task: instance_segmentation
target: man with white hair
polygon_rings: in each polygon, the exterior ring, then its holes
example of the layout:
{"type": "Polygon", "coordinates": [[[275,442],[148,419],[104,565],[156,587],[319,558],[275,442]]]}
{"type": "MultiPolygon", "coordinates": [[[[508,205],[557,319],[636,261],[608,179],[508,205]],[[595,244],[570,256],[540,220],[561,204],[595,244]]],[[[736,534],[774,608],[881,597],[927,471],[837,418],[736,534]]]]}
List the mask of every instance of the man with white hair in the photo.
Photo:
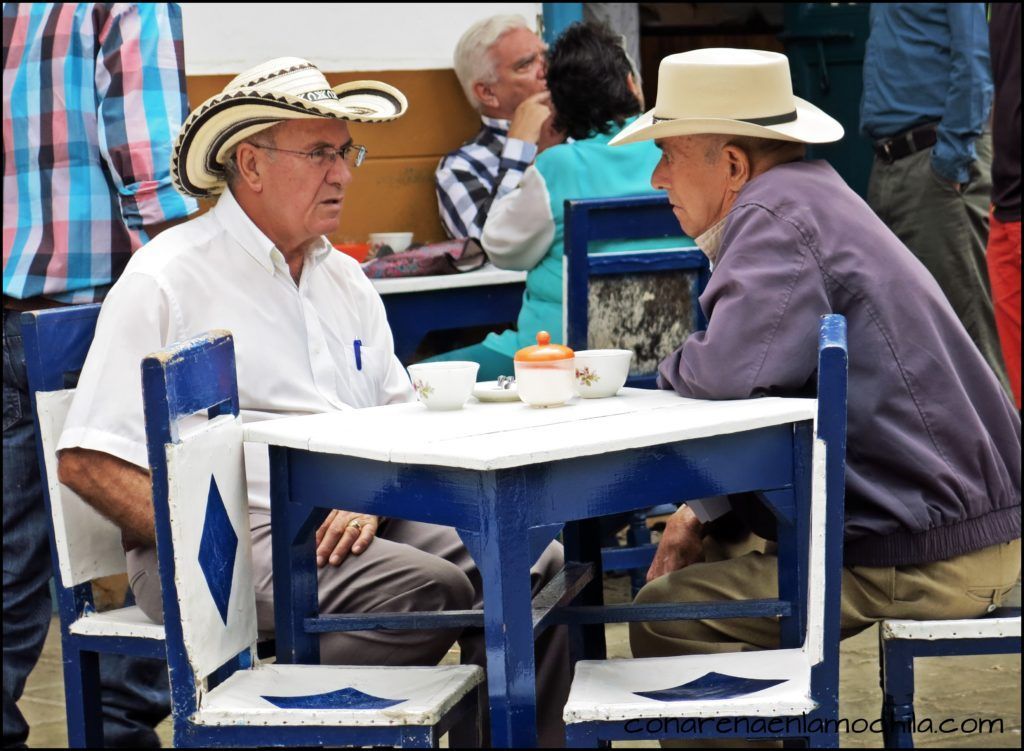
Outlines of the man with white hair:
{"type": "MultiPolygon", "coordinates": [[[[377,406],[414,400],[412,386],[395,353],[382,301],[357,263],[334,249],[326,236],[337,229],[346,192],[367,150],[353,141],[348,124],[393,121],[407,110],[405,95],[385,83],[363,80],[331,87],[317,67],[299,58],[278,58],[244,72],[191,113],[175,143],[171,166],[175,186],[185,195],[219,200],[207,214],[167,231],[137,251],[104,302],[95,335],[58,448],[60,479],[121,528],[128,552],[130,583],[140,609],[156,621],[163,620],[138,364],[146,354],[213,329],[228,329],[234,337],[242,422],[377,406]]],[[[336,505],[316,532],[319,604],[322,613],[461,610],[482,606],[480,574],[455,529],[340,510],[336,505]]],[[[460,637],[463,660],[485,664],[483,635],[447,630],[333,632],[320,637],[321,660],[328,664],[435,664],[460,637]]],[[[265,445],[245,444],[245,454],[258,626],[264,634],[274,629],[268,454],[265,445]]],[[[564,633],[554,628],[537,642],[541,709],[565,699],[569,682],[564,633]]],[[[538,589],[562,567],[561,545],[552,542],[531,571],[531,585],[538,589]]],[[[541,713],[548,742],[559,739],[558,714],[541,713]]],[[[344,504],[344,488],[338,488],[338,499],[323,499],[344,504]]]]}
{"type": "MultiPolygon", "coordinates": [[[[709,322],[706,331],[694,333],[659,366],[659,385],[689,398],[720,399],[814,395],[818,317],[836,312],[846,317],[850,347],[844,556],[840,634],[848,637],[884,618],[971,618],[999,605],[1020,574],[1021,452],[1019,415],[930,273],[825,161],[804,161],[805,144],[834,142],[844,135],[838,121],[793,95],[787,58],[771,51],[705,49],[669,56],[661,62],[656,106],[612,139],[612,146],[653,138],[663,154],[650,182],[667,193],[680,224],[715,264],[700,302],[709,322]]],[[[685,504],[669,521],[638,603],[777,597],[777,557],[771,545],[738,557],[714,561],[704,537],[721,519],[707,525],[685,504]]],[[[776,648],[780,622],[767,618],[632,623],[631,646],[636,657],[776,648]]],[[[734,522],[764,538],[774,538],[774,519],[754,493],[728,498],[734,522]]]]}
{"type": "Polygon", "coordinates": [[[525,171],[542,150],[565,139],[551,127],[552,116],[546,82],[546,45],[527,25],[522,17],[515,15],[499,15],[478,22],[469,28],[458,41],[454,56],[454,69],[467,99],[481,114],[482,127],[475,137],[442,159],[436,172],[435,179],[441,221],[450,236],[480,238],[491,203],[517,187],[525,171]]]}

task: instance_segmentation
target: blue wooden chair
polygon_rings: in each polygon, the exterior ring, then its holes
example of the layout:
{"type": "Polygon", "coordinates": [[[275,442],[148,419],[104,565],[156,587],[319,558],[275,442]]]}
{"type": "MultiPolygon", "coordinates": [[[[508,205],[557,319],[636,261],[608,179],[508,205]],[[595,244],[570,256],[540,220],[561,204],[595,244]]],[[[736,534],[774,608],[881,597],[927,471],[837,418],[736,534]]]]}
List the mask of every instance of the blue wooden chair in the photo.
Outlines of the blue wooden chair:
{"type": "Polygon", "coordinates": [[[914,706],[914,658],[926,656],[954,656],[996,654],[1019,654],[1021,650],[1021,624],[1020,607],[996,609],[989,617],[973,619],[915,621],[890,619],[880,623],[879,636],[880,681],[883,694],[882,717],[883,739],[885,748],[913,748],[914,706]]]}
{"type": "Polygon", "coordinates": [[[37,451],[46,506],[51,519],[50,538],[56,594],[60,621],[69,747],[103,747],[102,712],[100,702],[99,655],[105,653],[165,659],[164,627],[149,620],[137,606],[96,612],[91,585],[93,579],[127,572],[127,566],[119,529],[57,480],[56,448],[75,389],[66,387],[65,376],[79,372],[91,344],[100,307],[95,304],[23,313],[21,320],[31,402],[37,430],[37,451]]]}
{"type": "Polygon", "coordinates": [[[797,502],[795,530],[805,529],[804,537],[795,539],[799,552],[780,550],[780,595],[792,609],[789,623],[803,624],[801,646],[771,650],[662,658],[579,661],[564,715],[569,746],[590,747],[606,740],[699,737],[744,737],[797,738],[815,747],[837,746],[839,633],[845,457],[847,359],[845,319],[837,314],[823,317],[819,341],[818,407],[810,502],[797,502]],[[784,565],[796,573],[797,587],[782,575],[784,565]]]}
{"type": "Polygon", "coordinates": [[[242,436],[232,337],[227,331],[212,332],[146,357],[142,363],[147,442],[151,470],[176,746],[291,746],[358,745],[433,746],[448,729],[478,728],[478,705],[484,671],[476,666],[410,667],[352,667],[261,663],[255,651],[257,630],[242,436]]]}
{"type": "MultiPolygon", "coordinates": [[[[682,232],[666,195],[652,195],[565,201],[565,291],[564,340],[572,349],[613,348],[633,349],[634,357],[627,386],[654,388],[657,363],[678,346],[691,332],[706,328],[706,320],[697,300],[711,274],[707,257],[682,232]],[[678,246],[670,249],[619,252],[606,246],[610,241],[678,239],[678,246]],[[603,243],[605,252],[591,253],[592,246],[603,243]],[[651,294],[650,281],[657,281],[657,294],[651,294]]],[[[604,571],[630,571],[633,596],[640,590],[655,551],[647,524],[647,517],[671,514],[677,509],[669,504],[630,515],[626,546],[605,548],[601,556],[604,571]]]]}
{"type": "Polygon", "coordinates": [[[635,356],[627,386],[654,388],[657,362],[677,347],[693,331],[705,329],[707,323],[697,300],[711,274],[708,259],[681,230],[666,195],[654,195],[565,201],[565,264],[564,341],[574,350],[611,347],[635,350],[635,356]],[[631,281],[655,276],[659,288],[656,297],[638,288],[644,300],[630,300],[630,307],[610,307],[615,298],[629,297],[632,290],[623,289],[631,281]],[[608,248],[609,242],[633,240],[665,240],[670,246],[674,237],[679,242],[672,248],[620,252],[608,248]],[[600,315],[606,307],[614,314],[606,319],[600,315]],[[592,252],[595,246],[602,246],[602,252],[592,252]]]}

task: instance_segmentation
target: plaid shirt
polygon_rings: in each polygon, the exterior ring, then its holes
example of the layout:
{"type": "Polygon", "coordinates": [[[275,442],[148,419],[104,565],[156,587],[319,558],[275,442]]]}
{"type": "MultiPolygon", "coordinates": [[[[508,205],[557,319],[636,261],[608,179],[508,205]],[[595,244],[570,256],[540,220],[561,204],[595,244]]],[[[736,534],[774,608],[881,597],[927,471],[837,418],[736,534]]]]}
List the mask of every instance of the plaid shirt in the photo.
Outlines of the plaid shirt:
{"type": "Polygon", "coordinates": [[[484,126],[474,138],[442,159],[436,172],[435,179],[440,215],[446,230],[451,237],[470,237],[479,239],[492,202],[517,188],[523,175],[536,156],[538,150],[535,144],[508,137],[509,121],[482,117],[484,126]]]}
{"type": "Polygon", "coordinates": [[[21,299],[42,295],[65,302],[83,303],[99,300],[122,272],[132,252],[149,239],[141,228],[192,214],[199,206],[174,190],[168,169],[173,142],[188,110],[184,73],[181,13],[176,4],[108,4],[4,3],[3,236],[3,294],[21,299]]]}

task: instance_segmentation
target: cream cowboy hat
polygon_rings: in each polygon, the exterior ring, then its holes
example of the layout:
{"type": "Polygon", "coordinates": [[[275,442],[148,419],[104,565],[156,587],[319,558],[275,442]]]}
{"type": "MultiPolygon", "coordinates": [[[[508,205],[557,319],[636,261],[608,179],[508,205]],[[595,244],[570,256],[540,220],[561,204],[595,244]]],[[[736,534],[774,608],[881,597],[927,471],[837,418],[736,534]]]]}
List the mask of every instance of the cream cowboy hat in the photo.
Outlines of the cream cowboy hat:
{"type": "Polygon", "coordinates": [[[186,120],[176,140],[171,162],[171,172],[176,189],[187,195],[206,198],[224,190],[224,160],[231,148],[244,139],[283,120],[309,118],[330,118],[362,122],[386,122],[402,116],[408,108],[406,97],[397,89],[379,81],[354,81],[331,88],[320,70],[304,59],[288,57],[272,60],[250,69],[235,77],[221,92],[202,103],[186,120]]]}
{"type": "Polygon", "coordinates": [[[788,58],[776,52],[721,48],[708,48],[667,56],[660,63],[656,103],[654,109],[641,116],[610,141],[611,146],[646,140],[685,135],[714,134],[749,136],[807,143],[826,143],[841,140],[844,130],[840,123],[810,103],[793,95],[788,58]]]}

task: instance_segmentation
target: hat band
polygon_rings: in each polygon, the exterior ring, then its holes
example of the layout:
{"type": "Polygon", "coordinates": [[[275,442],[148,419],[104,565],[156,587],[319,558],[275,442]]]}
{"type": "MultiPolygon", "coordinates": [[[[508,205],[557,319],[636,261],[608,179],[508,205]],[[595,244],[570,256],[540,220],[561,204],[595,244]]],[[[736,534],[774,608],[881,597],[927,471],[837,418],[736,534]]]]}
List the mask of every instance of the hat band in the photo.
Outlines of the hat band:
{"type": "MultiPolygon", "coordinates": [[[[736,121],[762,126],[776,125],[797,120],[799,114],[794,109],[792,112],[780,115],[758,118],[735,118],[736,121]]],[[[682,118],[661,118],[654,116],[652,122],[657,123],[677,120],[682,118]]]]}
{"type": "Polygon", "coordinates": [[[398,98],[383,90],[371,88],[366,88],[362,89],[357,89],[347,90],[342,93],[345,98],[357,96],[367,95],[379,97],[383,99],[393,106],[396,112],[402,111],[402,104],[398,98]]]}

